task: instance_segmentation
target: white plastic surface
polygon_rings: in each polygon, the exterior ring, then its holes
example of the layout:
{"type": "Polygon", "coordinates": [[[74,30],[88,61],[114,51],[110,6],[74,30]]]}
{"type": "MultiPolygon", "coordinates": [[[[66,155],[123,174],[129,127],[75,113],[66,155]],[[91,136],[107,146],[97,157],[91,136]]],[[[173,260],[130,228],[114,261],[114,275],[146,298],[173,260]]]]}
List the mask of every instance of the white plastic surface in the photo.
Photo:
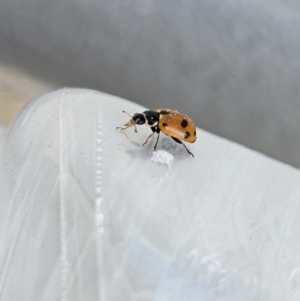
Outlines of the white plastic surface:
{"type": "Polygon", "coordinates": [[[0,140],[1,138],[1,137],[4,133],[6,129],[6,126],[5,125],[0,123],[0,140]]]}
{"type": "Polygon", "coordinates": [[[144,110],[140,106],[118,98],[90,90],[64,89],[46,95],[30,103],[21,113],[0,141],[0,301],[65,300],[94,300],[215,301],[256,300],[269,301],[300,300],[300,200],[300,171],[235,144],[198,129],[197,143],[187,145],[196,157],[190,157],[183,147],[167,137],[162,137],[158,145],[158,153],[153,153],[154,139],[144,147],[140,146],[150,132],[149,128],[139,126],[137,135],[132,129],[122,132],[115,130],[129,120],[122,110],[134,113],[144,110]]]}

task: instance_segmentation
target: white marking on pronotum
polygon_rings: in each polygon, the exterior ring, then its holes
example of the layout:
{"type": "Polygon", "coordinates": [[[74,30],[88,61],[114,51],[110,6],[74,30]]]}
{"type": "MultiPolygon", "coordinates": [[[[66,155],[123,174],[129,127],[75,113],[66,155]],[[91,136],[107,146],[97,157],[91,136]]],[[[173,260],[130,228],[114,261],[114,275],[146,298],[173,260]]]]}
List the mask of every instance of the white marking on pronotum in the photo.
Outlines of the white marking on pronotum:
{"type": "Polygon", "coordinates": [[[65,140],[63,128],[63,122],[62,118],[63,114],[62,109],[62,104],[63,102],[62,95],[60,100],[59,115],[60,140],[59,167],[59,174],[60,182],[59,180],[60,186],[59,188],[60,192],[60,283],[61,287],[60,296],[61,301],[68,301],[68,292],[67,288],[68,276],[68,264],[67,249],[66,226],[66,212],[65,204],[66,200],[65,191],[66,184],[65,181],[64,158],[64,142],[65,140]]]}
{"type": "Polygon", "coordinates": [[[103,241],[103,234],[104,230],[103,225],[103,221],[104,217],[102,212],[103,194],[103,171],[102,167],[103,161],[103,148],[102,144],[103,140],[103,117],[102,113],[99,113],[97,121],[96,134],[96,145],[95,168],[95,222],[97,234],[97,251],[98,255],[97,257],[99,282],[98,283],[99,288],[98,292],[99,292],[98,300],[105,300],[105,296],[104,291],[105,287],[103,281],[104,270],[102,249],[103,241]]]}

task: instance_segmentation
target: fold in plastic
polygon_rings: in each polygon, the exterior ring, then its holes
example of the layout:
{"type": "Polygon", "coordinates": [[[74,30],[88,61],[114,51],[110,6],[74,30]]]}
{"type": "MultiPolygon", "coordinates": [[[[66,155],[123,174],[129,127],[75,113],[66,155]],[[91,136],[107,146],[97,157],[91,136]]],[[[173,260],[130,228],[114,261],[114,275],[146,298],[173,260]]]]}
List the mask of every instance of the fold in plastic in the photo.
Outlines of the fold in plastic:
{"type": "Polygon", "coordinates": [[[154,137],[145,147],[140,146],[151,131],[142,125],[136,134],[131,128],[121,133],[115,128],[124,124],[130,118],[121,111],[140,112],[145,108],[119,98],[89,90],[63,89],[45,95],[27,105],[1,138],[0,147],[0,299],[4,301],[61,300],[114,300],[226,301],[245,300],[300,300],[300,218],[300,171],[198,129],[197,143],[187,145],[196,157],[190,157],[182,146],[165,136],[161,137],[158,147],[159,152],[153,155],[154,137]]]}

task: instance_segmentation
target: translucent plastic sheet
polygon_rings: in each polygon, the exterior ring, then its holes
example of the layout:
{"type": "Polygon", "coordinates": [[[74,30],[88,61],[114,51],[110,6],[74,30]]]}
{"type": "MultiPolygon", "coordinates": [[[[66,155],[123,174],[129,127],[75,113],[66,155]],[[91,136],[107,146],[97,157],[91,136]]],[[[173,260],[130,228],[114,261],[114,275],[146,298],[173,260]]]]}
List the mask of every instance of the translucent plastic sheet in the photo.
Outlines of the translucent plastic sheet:
{"type": "Polygon", "coordinates": [[[140,106],[115,97],[89,90],[65,89],[45,95],[29,104],[2,137],[0,143],[0,244],[0,300],[65,300],[156,300],[220,301],[251,300],[300,300],[300,242],[299,238],[300,220],[300,204],[299,200],[300,172],[245,148],[212,135],[198,129],[198,141],[188,147],[196,156],[192,159],[183,147],[165,136],[159,142],[158,149],[165,151],[153,154],[154,139],[145,146],[140,146],[150,132],[149,128],[139,126],[137,135],[132,129],[122,132],[116,130],[116,126],[122,126],[129,118],[122,110],[134,113],[144,110],[140,106]]]}

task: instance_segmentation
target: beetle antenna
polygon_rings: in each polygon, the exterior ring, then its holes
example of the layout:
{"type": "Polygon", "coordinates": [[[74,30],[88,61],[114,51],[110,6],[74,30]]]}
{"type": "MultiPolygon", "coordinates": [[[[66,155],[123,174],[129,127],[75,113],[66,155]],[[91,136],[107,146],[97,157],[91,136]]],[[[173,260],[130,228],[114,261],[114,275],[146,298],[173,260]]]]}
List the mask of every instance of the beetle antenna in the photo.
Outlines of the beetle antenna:
{"type": "Polygon", "coordinates": [[[122,112],[127,114],[128,115],[132,118],[134,116],[131,115],[127,112],[123,110],[122,112]]]}

